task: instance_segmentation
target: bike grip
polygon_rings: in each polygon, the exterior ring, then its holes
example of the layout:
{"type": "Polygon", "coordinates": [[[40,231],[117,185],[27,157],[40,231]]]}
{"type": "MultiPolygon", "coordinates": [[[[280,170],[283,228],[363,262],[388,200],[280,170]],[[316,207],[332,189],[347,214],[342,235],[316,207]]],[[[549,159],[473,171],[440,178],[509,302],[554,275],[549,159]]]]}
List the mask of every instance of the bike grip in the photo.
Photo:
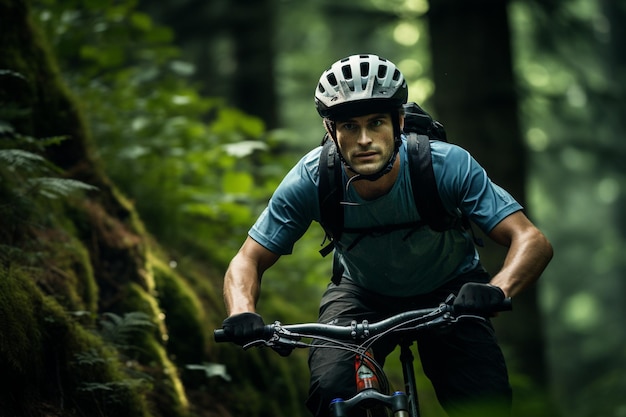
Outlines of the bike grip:
{"type": "MultiPolygon", "coordinates": [[[[233,338],[225,333],[224,329],[220,328],[221,329],[215,329],[213,333],[215,342],[220,343],[233,342],[233,338]]],[[[258,335],[258,339],[269,340],[274,333],[274,324],[265,325],[263,329],[262,334],[258,335]]]]}
{"type": "Polygon", "coordinates": [[[498,311],[511,311],[513,307],[512,305],[512,301],[511,297],[506,297],[502,302],[498,311]]]}
{"type": "Polygon", "coordinates": [[[214,338],[215,342],[219,343],[228,342],[230,341],[230,339],[225,333],[223,329],[215,329],[213,333],[214,333],[214,338]]]}

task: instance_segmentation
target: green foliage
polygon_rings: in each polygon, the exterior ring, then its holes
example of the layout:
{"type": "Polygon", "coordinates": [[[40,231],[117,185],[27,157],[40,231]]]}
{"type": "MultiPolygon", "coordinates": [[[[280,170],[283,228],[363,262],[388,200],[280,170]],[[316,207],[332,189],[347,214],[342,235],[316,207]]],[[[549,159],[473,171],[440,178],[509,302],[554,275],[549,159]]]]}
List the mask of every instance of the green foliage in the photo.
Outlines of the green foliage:
{"type": "Polygon", "coordinates": [[[34,283],[32,269],[16,267],[0,267],[0,362],[3,384],[11,383],[11,390],[3,390],[0,396],[0,406],[5,415],[38,415],[43,412],[40,404],[47,404],[46,412],[54,413],[58,410],[76,416],[99,415],[145,416],[146,407],[143,397],[146,388],[128,376],[114,351],[103,344],[102,340],[86,330],[51,297],[45,296],[34,283]],[[67,397],[73,400],[64,406],[63,402],[67,397]],[[94,392],[100,386],[102,393],[94,392]]]}
{"type": "MultiPolygon", "coordinates": [[[[14,190],[18,188],[16,184],[20,185],[19,190],[16,190],[17,197],[26,199],[30,202],[35,200],[39,197],[44,197],[50,199],[56,199],[60,197],[67,197],[79,191],[90,191],[98,189],[83,182],[71,179],[45,176],[39,176],[51,172],[53,167],[46,159],[39,155],[22,149],[0,149],[0,162],[3,166],[0,170],[0,176],[14,190]]],[[[17,147],[27,142],[28,138],[17,137],[17,147]]]]}
{"type": "Polygon", "coordinates": [[[149,230],[170,245],[211,254],[212,259],[225,263],[233,251],[231,235],[236,234],[240,238],[258,213],[260,203],[267,200],[271,187],[265,185],[266,176],[255,162],[256,155],[275,146],[277,141],[265,133],[263,122],[225,105],[219,100],[200,97],[189,80],[194,66],[180,60],[178,51],[171,46],[171,32],[153,22],[148,16],[135,10],[135,3],[131,1],[120,2],[114,8],[94,2],[82,2],[80,10],[41,0],[38,15],[49,35],[70,84],[80,97],[89,117],[99,156],[113,180],[134,202],[149,230]]]}
{"type": "Polygon", "coordinates": [[[167,342],[168,353],[176,363],[181,365],[200,362],[203,358],[204,348],[207,338],[206,312],[201,305],[199,298],[200,288],[196,293],[186,280],[178,274],[174,270],[157,259],[153,259],[152,261],[159,305],[165,317],[164,322],[168,329],[167,342]]]}
{"type": "Polygon", "coordinates": [[[37,328],[38,320],[35,310],[31,307],[32,299],[31,295],[35,290],[31,282],[25,278],[25,271],[13,270],[0,266],[0,329],[0,356],[4,364],[3,368],[7,373],[10,369],[20,373],[26,374],[37,369],[41,364],[36,352],[41,348],[42,338],[41,331],[37,328]]]}
{"type": "Polygon", "coordinates": [[[112,358],[107,356],[102,355],[99,351],[94,348],[92,348],[83,352],[79,352],[74,355],[76,364],[83,366],[92,366],[104,364],[112,360],[112,358]]]}
{"type": "Polygon", "coordinates": [[[55,199],[61,197],[66,197],[78,191],[92,191],[98,188],[80,181],[69,179],[45,177],[41,177],[39,178],[33,178],[26,181],[27,188],[31,188],[34,192],[39,194],[44,197],[51,199],[55,199]]]}
{"type": "Polygon", "coordinates": [[[142,312],[131,312],[126,313],[122,316],[112,313],[104,313],[100,323],[101,327],[100,334],[105,341],[118,348],[123,349],[128,349],[132,338],[138,333],[142,333],[149,329],[155,327],[148,315],[142,312]]]}
{"type": "MultiPolygon", "coordinates": [[[[297,156],[284,152],[285,141],[293,142],[290,133],[265,131],[262,122],[224,104],[223,100],[200,97],[190,79],[195,67],[183,61],[167,37],[153,38],[151,33],[131,23],[134,5],[130,2],[124,2],[127,13],[123,15],[109,11],[105,6],[89,2],[83,4],[80,11],[42,1],[37,14],[55,48],[68,82],[80,97],[89,119],[99,156],[113,180],[134,203],[151,233],[183,256],[196,256],[225,265],[235,252],[272,192],[297,156]],[[91,54],[77,56],[71,46],[85,45],[125,59],[116,65],[102,64],[91,54]],[[91,28],[98,28],[97,36],[91,28]]],[[[280,262],[267,280],[263,306],[276,303],[281,318],[289,309],[297,317],[314,317],[318,296],[329,278],[329,263],[317,254],[323,235],[316,228],[299,245],[298,256],[280,262]],[[302,282],[306,283],[307,291],[292,291],[302,282]]],[[[309,98],[306,111],[314,117],[316,128],[300,130],[298,138],[308,130],[318,141],[322,130],[309,98]]],[[[316,144],[300,143],[300,147],[310,148],[316,144]]],[[[159,26],[151,22],[152,31],[159,26]]]]}
{"type": "MultiPolygon", "coordinates": [[[[424,1],[394,1],[298,2],[281,3],[276,56],[282,112],[286,125],[299,133],[265,132],[262,122],[228,106],[225,101],[198,96],[200,88],[189,81],[195,69],[172,45],[174,34],[137,10],[135,1],[123,0],[110,4],[86,0],[60,3],[49,0],[38,0],[37,16],[57,52],[66,79],[82,101],[90,120],[99,156],[113,180],[132,199],[151,232],[176,251],[180,266],[191,255],[225,264],[239,246],[246,231],[296,155],[284,153],[284,142],[305,150],[317,144],[322,132],[311,102],[311,92],[323,64],[358,50],[379,53],[396,61],[409,78],[413,99],[427,100],[434,88],[428,77],[427,35],[424,21],[415,19],[428,9],[424,1]]],[[[557,246],[557,258],[541,283],[551,358],[562,403],[592,405],[601,395],[606,414],[619,414],[619,394],[608,396],[621,387],[615,374],[601,371],[623,363],[624,328],[618,318],[623,316],[623,219],[624,147],[619,135],[623,92],[622,71],[610,72],[604,57],[611,31],[597,1],[543,2],[546,10],[535,10],[540,2],[512,2],[518,69],[528,148],[532,151],[530,213],[557,246]],[[587,395],[577,395],[588,382],[587,395]]],[[[329,260],[321,261],[317,252],[323,236],[313,229],[297,244],[295,256],[284,258],[266,275],[260,309],[269,320],[297,321],[314,318],[317,300],[329,277],[329,260]]],[[[13,223],[0,220],[2,240],[16,242],[15,224],[33,223],[32,200],[65,195],[72,187],[24,182],[10,188],[18,195],[7,193],[3,185],[15,180],[13,171],[6,171],[0,184],[0,219],[9,213],[13,223]]],[[[182,352],[175,332],[196,307],[177,305],[190,294],[162,269],[155,277],[159,300],[165,307],[172,351],[182,352]]],[[[0,157],[27,178],[40,178],[35,174],[42,164],[37,151],[11,152],[22,147],[7,147],[0,157]]],[[[273,380],[240,389],[251,397],[241,410],[251,414],[263,407],[261,393],[273,380]]],[[[228,374],[239,384],[249,363],[238,358],[225,360],[228,374]]],[[[512,377],[518,393],[529,399],[533,388],[518,375],[512,377]]],[[[17,245],[3,246],[4,259],[16,259],[17,245]]],[[[215,292],[206,298],[213,308],[220,310],[221,302],[215,292]]],[[[257,363],[258,368],[278,367],[285,362],[257,363]]],[[[573,406],[579,415],[593,415],[593,410],[573,406]]],[[[529,401],[530,414],[537,415],[539,405],[529,401]]],[[[187,322],[196,339],[197,321],[187,322]]],[[[10,132],[8,125],[0,123],[0,135],[10,132]]],[[[194,288],[213,285],[196,279],[194,288]]],[[[148,302],[140,296],[128,305],[148,302]]],[[[221,59],[226,46],[213,53],[221,59]]],[[[159,344],[150,345],[158,355],[159,344]]]]}
{"type": "Polygon", "coordinates": [[[195,370],[204,372],[206,378],[210,378],[218,376],[225,380],[225,381],[229,382],[233,379],[227,372],[226,368],[223,364],[209,363],[204,363],[202,364],[191,364],[184,366],[190,370],[195,370]]]}
{"type": "Polygon", "coordinates": [[[30,227],[36,225],[40,227],[52,221],[54,210],[50,210],[57,200],[64,200],[87,191],[97,190],[92,186],[80,181],[61,177],[62,171],[41,155],[46,147],[57,144],[66,138],[56,137],[44,139],[36,139],[16,131],[13,125],[15,118],[27,111],[19,111],[8,102],[0,110],[0,250],[0,260],[7,262],[20,258],[28,258],[35,254],[23,251],[25,246],[31,245],[26,236],[30,227]]]}
{"type": "Polygon", "coordinates": [[[96,334],[110,348],[109,353],[98,348],[89,348],[74,354],[74,362],[80,369],[99,375],[99,370],[112,364],[122,363],[126,365],[120,369],[121,373],[117,378],[96,380],[80,377],[78,389],[82,392],[87,393],[107,403],[117,403],[124,402],[128,393],[136,392],[155,405],[166,415],[186,415],[187,401],[182,385],[177,378],[177,371],[166,355],[164,347],[155,339],[153,318],[144,312],[136,311],[119,315],[112,313],[103,313],[96,334]]]}
{"type": "Polygon", "coordinates": [[[105,338],[112,341],[117,348],[120,356],[127,366],[130,375],[137,375],[141,378],[151,381],[151,389],[148,397],[164,415],[178,416],[186,414],[187,404],[187,399],[176,367],[168,355],[165,344],[168,334],[157,300],[152,293],[136,283],[126,283],[123,290],[124,296],[115,306],[117,310],[124,313],[107,313],[102,316],[101,329],[105,338]]]}

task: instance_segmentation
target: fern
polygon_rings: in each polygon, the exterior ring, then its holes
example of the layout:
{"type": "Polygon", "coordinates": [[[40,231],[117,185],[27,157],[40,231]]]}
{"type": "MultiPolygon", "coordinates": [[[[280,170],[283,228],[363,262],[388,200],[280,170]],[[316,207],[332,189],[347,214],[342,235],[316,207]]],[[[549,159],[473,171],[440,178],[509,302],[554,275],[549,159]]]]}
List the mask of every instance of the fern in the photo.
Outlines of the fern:
{"type": "Polygon", "coordinates": [[[24,190],[20,183],[26,182],[28,193],[34,192],[38,195],[51,199],[55,199],[61,197],[66,197],[78,192],[97,190],[97,187],[88,184],[78,180],[44,176],[39,176],[44,173],[47,173],[55,168],[48,160],[41,156],[32,152],[20,149],[0,149],[0,180],[8,182],[15,194],[20,194],[19,190],[24,190]]]}
{"type": "Polygon", "coordinates": [[[31,186],[31,190],[35,190],[41,196],[51,199],[55,199],[59,197],[66,197],[74,193],[81,191],[86,191],[97,190],[97,187],[85,183],[77,180],[51,177],[40,177],[38,178],[31,178],[26,182],[31,186]]]}
{"type": "Polygon", "coordinates": [[[111,360],[100,355],[97,350],[92,348],[85,352],[81,353],[77,353],[74,355],[77,364],[85,366],[91,366],[106,363],[111,360]]]}
{"type": "MultiPolygon", "coordinates": [[[[63,171],[44,156],[47,147],[61,143],[68,136],[55,136],[42,139],[20,134],[15,127],[15,122],[30,114],[30,109],[20,107],[15,103],[0,100],[0,261],[7,263],[22,261],[28,262],[32,255],[31,251],[35,246],[29,238],[29,229],[51,221],[59,214],[51,207],[50,200],[69,197],[77,193],[98,190],[94,186],[72,179],[62,178],[63,171]]],[[[0,69],[0,76],[8,76],[13,78],[15,82],[28,82],[23,76],[12,71],[0,69]]]]}
{"type": "MultiPolygon", "coordinates": [[[[130,312],[121,316],[114,313],[104,313],[100,322],[100,329],[99,333],[103,340],[107,342],[116,349],[119,357],[111,356],[103,351],[93,348],[86,351],[74,354],[75,363],[81,367],[99,369],[104,365],[121,359],[125,365],[122,370],[126,378],[109,381],[103,381],[91,371],[88,375],[93,375],[97,380],[83,381],[78,385],[78,390],[89,393],[97,400],[107,404],[123,402],[129,392],[140,393],[151,388],[153,379],[150,375],[137,369],[133,361],[128,360],[124,361],[124,355],[120,353],[122,350],[131,348],[128,340],[134,335],[145,332],[154,327],[148,315],[141,312],[130,312]]],[[[80,315],[88,312],[74,312],[80,315]]]]}
{"type": "Polygon", "coordinates": [[[19,149],[5,149],[0,151],[0,163],[4,165],[7,170],[14,171],[16,169],[20,169],[27,172],[33,172],[41,170],[41,165],[46,160],[41,156],[31,152],[19,149]]]}
{"type": "Polygon", "coordinates": [[[101,327],[100,334],[104,340],[119,348],[129,348],[128,342],[130,337],[138,333],[143,333],[155,327],[147,314],[140,312],[130,312],[122,316],[112,313],[103,313],[104,319],[100,321],[101,327]]]}
{"type": "Polygon", "coordinates": [[[149,389],[149,382],[141,379],[124,379],[120,381],[104,382],[84,382],[79,385],[78,390],[92,394],[101,399],[106,404],[123,404],[126,400],[128,391],[133,391],[137,392],[143,389],[144,390],[149,389]]]}
{"type": "Polygon", "coordinates": [[[79,389],[82,391],[94,392],[95,391],[116,391],[128,388],[133,389],[141,386],[145,384],[145,381],[136,379],[125,379],[121,381],[108,382],[104,383],[83,383],[79,389]]]}

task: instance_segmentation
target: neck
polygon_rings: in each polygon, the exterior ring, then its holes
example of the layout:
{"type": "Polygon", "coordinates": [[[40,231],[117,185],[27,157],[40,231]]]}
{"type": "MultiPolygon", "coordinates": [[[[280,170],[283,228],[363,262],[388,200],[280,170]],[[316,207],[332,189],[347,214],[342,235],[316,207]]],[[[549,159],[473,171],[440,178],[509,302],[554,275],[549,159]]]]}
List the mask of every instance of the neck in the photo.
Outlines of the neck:
{"type": "MultiPolygon", "coordinates": [[[[368,200],[373,200],[387,194],[392,188],[398,176],[400,167],[400,159],[398,156],[394,162],[392,169],[388,173],[373,181],[354,179],[352,185],[361,198],[368,200]]],[[[349,169],[346,172],[349,178],[359,175],[349,169]]]]}

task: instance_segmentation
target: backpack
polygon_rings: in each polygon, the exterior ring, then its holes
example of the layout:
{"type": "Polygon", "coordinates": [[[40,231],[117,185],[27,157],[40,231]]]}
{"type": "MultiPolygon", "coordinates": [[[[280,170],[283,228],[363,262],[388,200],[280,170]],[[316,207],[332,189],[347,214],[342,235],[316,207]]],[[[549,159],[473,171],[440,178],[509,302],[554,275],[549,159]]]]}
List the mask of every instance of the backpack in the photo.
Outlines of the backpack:
{"type": "Polygon", "coordinates": [[[404,132],[407,136],[407,153],[414,200],[421,220],[414,222],[366,228],[344,228],[344,209],[340,203],[343,198],[342,163],[333,140],[326,134],[322,142],[323,148],[320,155],[319,168],[319,187],[318,192],[321,217],[320,222],[326,233],[326,237],[322,245],[328,240],[331,242],[319,251],[324,258],[334,249],[334,242],[339,240],[343,232],[360,233],[348,249],[349,250],[365,236],[378,235],[404,229],[409,231],[405,239],[414,231],[426,225],[435,231],[441,232],[455,228],[470,229],[469,219],[459,213],[450,213],[444,207],[438,192],[431,161],[430,141],[436,140],[447,141],[446,133],[442,124],[435,120],[416,103],[404,104],[405,115],[404,132]]]}

